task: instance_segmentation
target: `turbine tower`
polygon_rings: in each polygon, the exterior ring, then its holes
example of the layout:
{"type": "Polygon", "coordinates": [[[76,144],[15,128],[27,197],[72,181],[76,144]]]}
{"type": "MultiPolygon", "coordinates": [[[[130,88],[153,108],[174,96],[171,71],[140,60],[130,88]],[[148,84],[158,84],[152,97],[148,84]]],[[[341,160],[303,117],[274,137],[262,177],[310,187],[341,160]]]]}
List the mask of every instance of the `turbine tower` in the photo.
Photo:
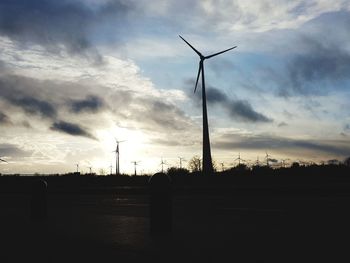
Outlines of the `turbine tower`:
{"type": "Polygon", "coordinates": [[[230,48],[210,55],[204,56],[189,43],[183,37],[179,35],[180,38],[197,54],[200,58],[199,66],[194,92],[196,92],[198,81],[201,74],[202,91],[202,95],[203,127],[203,157],[202,155],[203,163],[203,174],[208,175],[213,175],[213,168],[211,154],[209,134],[208,121],[207,113],[206,96],[205,87],[204,64],[205,60],[213,57],[233,49],[237,47],[235,46],[230,48]]]}
{"type": "Polygon", "coordinates": [[[134,164],[134,174],[136,177],[137,173],[136,168],[140,161],[132,161],[134,162],[130,162],[134,164]]]}
{"type": "Polygon", "coordinates": [[[120,156],[119,143],[125,142],[125,140],[121,141],[119,141],[116,139],[115,138],[116,142],[116,150],[112,152],[115,152],[116,154],[116,175],[120,175],[120,158],[119,160],[120,156]]]}
{"type": "Polygon", "coordinates": [[[180,169],[182,169],[182,162],[186,160],[182,157],[178,157],[179,159],[180,169]]]}
{"type": "Polygon", "coordinates": [[[161,163],[160,164],[162,168],[161,171],[163,174],[164,170],[165,169],[163,169],[165,164],[166,165],[167,165],[166,161],[163,160],[163,158],[161,158],[161,163]]]}
{"type": "Polygon", "coordinates": [[[237,158],[233,161],[237,161],[238,159],[238,166],[240,166],[242,160],[242,162],[244,162],[246,161],[242,159],[240,155],[240,151],[238,154],[238,158],[237,158]]]}

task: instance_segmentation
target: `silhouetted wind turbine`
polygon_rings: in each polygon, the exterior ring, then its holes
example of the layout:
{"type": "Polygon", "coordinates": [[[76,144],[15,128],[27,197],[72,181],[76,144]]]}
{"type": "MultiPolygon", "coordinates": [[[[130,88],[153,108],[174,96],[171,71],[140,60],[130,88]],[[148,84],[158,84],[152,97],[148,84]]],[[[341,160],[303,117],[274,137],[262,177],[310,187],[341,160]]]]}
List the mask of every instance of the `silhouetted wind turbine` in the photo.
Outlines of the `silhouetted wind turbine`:
{"type": "Polygon", "coordinates": [[[177,157],[179,158],[180,168],[181,170],[182,166],[182,161],[184,161],[186,160],[182,157],[177,157]]]}
{"type": "Polygon", "coordinates": [[[90,174],[92,174],[92,166],[90,166],[86,168],[89,168],[90,174]]]}
{"type": "Polygon", "coordinates": [[[240,151],[238,154],[238,158],[237,158],[233,161],[237,161],[238,159],[238,165],[240,165],[242,160],[243,162],[246,160],[241,159],[240,155],[240,151]]]}
{"type": "Polygon", "coordinates": [[[134,164],[134,174],[136,177],[137,173],[136,168],[140,161],[132,161],[134,162],[130,162],[134,164]]]}
{"type": "Polygon", "coordinates": [[[115,152],[116,154],[116,175],[120,175],[120,160],[119,158],[120,156],[119,143],[125,142],[125,140],[121,141],[118,141],[116,138],[115,140],[117,145],[116,146],[116,150],[112,152],[115,152]]]}
{"type": "Polygon", "coordinates": [[[166,163],[167,162],[163,160],[163,158],[161,158],[161,163],[160,164],[162,168],[161,172],[162,170],[162,174],[164,171],[163,166],[168,164],[166,163]]]}
{"type": "Polygon", "coordinates": [[[208,121],[207,113],[206,96],[205,87],[204,64],[204,60],[208,59],[236,48],[236,46],[230,48],[210,55],[204,56],[189,43],[183,37],[179,35],[179,36],[200,58],[199,66],[194,92],[196,92],[198,81],[201,74],[202,78],[201,80],[202,86],[202,90],[203,124],[203,157],[202,155],[203,161],[203,173],[207,175],[213,175],[213,168],[211,154],[209,134],[208,121]]]}
{"type": "Polygon", "coordinates": [[[76,166],[77,168],[77,173],[79,173],[79,164],[77,162],[76,166]]]}

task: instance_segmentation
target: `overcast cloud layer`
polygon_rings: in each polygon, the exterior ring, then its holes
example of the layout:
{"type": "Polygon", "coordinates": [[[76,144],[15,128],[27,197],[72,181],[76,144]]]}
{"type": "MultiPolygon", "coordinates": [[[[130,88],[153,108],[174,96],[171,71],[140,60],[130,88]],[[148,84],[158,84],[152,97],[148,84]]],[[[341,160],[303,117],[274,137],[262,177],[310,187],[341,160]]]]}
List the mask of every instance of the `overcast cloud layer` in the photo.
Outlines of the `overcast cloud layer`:
{"type": "Polygon", "coordinates": [[[142,161],[144,173],[158,170],[160,157],[168,158],[171,165],[177,165],[178,156],[182,155],[187,159],[201,152],[201,89],[193,95],[193,83],[198,65],[198,57],[177,35],[182,35],[204,54],[209,54],[237,45],[236,49],[205,62],[208,108],[214,159],[228,158],[239,151],[255,158],[268,150],[276,160],[283,157],[311,159],[315,161],[349,156],[350,118],[348,113],[350,97],[350,4],[346,1],[282,1],[266,0],[255,3],[247,1],[144,1],[106,0],[102,1],[6,0],[0,3],[0,136],[0,157],[8,160],[10,164],[1,164],[0,173],[66,172],[74,170],[76,163],[107,171],[114,159],[115,138],[127,141],[122,144],[122,172],[132,172],[132,161],[142,161]]]}

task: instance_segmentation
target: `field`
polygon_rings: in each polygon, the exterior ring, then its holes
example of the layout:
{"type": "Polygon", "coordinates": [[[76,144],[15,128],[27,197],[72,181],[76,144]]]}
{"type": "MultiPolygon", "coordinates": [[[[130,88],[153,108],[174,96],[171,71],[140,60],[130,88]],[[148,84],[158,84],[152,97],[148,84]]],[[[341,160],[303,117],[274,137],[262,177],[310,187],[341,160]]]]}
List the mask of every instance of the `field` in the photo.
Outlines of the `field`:
{"type": "Polygon", "coordinates": [[[29,178],[17,177],[0,177],[0,198],[1,216],[0,220],[1,262],[175,262],[224,262],[237,260],[239,262],[286,262],[326,260],[335,261],[347,257],[350,215],[349,211],[350,197],[350,180],[346,177],[328,177],[304,178],[292,177],[284,178],[268,177],[264,178],[206,179],[188,179],[174,180],[173,189],[173,221],[171,234],[151,235],[150,231],[148,178],[131,178],[93,177],[87,178],[75,177],[33,177],[29,178]],[[44,178],[48,183],[47,203],[48,207],[48,218],[44,220],[31,220],[30,216],[31,184],[40,178],[44,178]]]}

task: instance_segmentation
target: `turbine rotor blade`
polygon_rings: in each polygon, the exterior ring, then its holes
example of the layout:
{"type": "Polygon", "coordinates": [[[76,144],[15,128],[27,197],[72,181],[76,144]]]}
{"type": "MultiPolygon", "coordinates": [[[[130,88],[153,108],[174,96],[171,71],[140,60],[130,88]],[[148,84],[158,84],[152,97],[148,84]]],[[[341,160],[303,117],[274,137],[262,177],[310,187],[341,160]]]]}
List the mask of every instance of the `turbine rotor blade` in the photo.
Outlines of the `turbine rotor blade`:
{"type": "Polygon", "coordinates": [[[199,62],[199,66],[196,82],[194,92],[195,94],[197,87],[198,83],[202,68],[203,64],[202,65],[202,61],[199,62]]]}
{"type": "Polygon", "coordinates": [[[0,161],[8,163],[6,160],[0,159],[0,161]]]}
{"type": "Polygon", "coordinates": [[[197,50],[188,42],[180,35],[179,36],[180,38],[194,50],[202,59],[203,55],[197,50]]]}
{"type": "Polygon", "coordinates": [[[217,53],[204,57],[205,59],[209,59],[210,58],[226,52],[233,49],[237,47],[238,46],[233,46],[235,47],[232,47],[223,51],[217,53]]]}

